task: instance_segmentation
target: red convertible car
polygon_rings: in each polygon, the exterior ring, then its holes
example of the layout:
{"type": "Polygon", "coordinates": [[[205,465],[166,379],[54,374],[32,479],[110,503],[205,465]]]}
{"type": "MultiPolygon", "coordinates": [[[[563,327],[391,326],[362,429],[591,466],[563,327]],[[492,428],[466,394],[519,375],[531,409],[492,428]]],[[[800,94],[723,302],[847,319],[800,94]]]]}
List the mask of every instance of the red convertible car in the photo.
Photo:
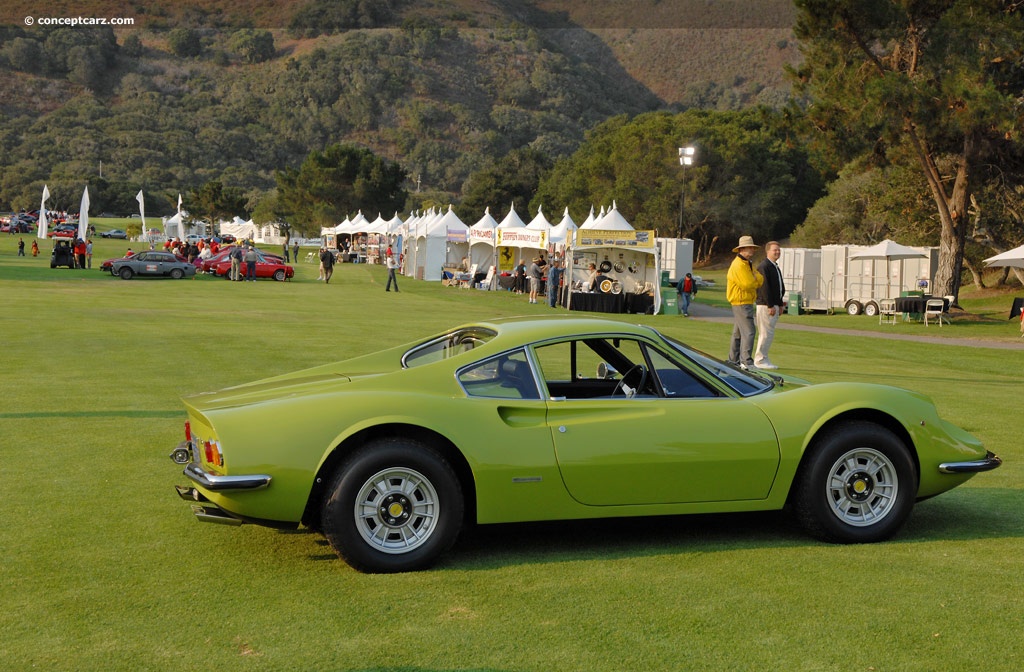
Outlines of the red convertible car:
{"type": "MultiPolygon", "coordinates": [[[[277,281],[283,281],[294,277],[294,270],[292,266],[282,263],[279,258],[257,250],[258,260],[256,266],[256,278],[271,278],[277,281]]],[[[230,275],[231,263],[229,258],[226,257],[211,266],[210,271],[215,275],[229,279],[230,275]]],[[[245,263],[242,262],[241,272],[243,279],[245,274],[245,263]]]]}

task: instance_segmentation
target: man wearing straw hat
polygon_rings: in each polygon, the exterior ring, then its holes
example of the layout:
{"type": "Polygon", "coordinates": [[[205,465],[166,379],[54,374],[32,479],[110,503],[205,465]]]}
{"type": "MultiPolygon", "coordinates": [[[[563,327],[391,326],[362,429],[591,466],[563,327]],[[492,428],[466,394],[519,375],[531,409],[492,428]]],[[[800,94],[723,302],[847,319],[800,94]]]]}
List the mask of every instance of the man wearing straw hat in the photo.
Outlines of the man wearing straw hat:
{"type": "Polygon", "coordinates": [[[734,326],[730,346],[728,361],[745,369],[754,368],[752,355],[755,333],[755,304],[757,291],[764,282],[764,276],[753,267],[751,259],[760,246],[755,244],[751,236],[741,236],[738,244],[732,251],[737,254],[728,271],[727,278],[727,298],[733,308],[734,326]]]}

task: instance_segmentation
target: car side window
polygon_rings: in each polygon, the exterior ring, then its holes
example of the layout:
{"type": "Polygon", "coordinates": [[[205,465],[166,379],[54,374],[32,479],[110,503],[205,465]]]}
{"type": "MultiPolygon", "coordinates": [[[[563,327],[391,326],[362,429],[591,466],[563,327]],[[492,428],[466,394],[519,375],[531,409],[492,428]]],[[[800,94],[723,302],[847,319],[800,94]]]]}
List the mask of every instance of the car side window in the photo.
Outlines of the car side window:
{"type": "Polygon", "coordinates": [[[716,392],[692,373],[654,348],[648,348],[647,352],[652,367],[660,383],[663,395],[667,398],[702,398],[719,396],[716,392]]]}
{"type": "Polygon", "coordinates": [[[482,397],[512,399],[539,399],[540,397],[533,370],[524,351],[520,350],[479,362],[460,370],[457,375],[460,384],[470,397],[482,397]]]}

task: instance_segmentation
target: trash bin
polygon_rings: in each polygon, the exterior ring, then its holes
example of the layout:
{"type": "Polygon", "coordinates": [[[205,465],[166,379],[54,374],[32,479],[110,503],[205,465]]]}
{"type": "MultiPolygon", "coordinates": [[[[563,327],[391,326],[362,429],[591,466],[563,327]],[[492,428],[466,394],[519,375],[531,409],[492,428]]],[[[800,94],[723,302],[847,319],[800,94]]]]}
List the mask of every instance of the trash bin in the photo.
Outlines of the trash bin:
{"type": "Polygon", "coordinates": [[[802,294],[798,292],[789,292],[788,297],[788,309],[787,311],[789,315],[799,315],[801,312],[802,298],[802,294]]]}
{"type": "Polygon", "coordinates": [[[665,287],[671,285],[670,280],[670,271],[666,270],[661,270],[661,286],[665,287]]]}
{"type": "Polygon", "coordinates": [[[662,295],[662,307],[661,314],[670,315],[679,315],[679,310],[678,301],[679,295],[675,291],[671,292],[664,292],[662,295]]]}

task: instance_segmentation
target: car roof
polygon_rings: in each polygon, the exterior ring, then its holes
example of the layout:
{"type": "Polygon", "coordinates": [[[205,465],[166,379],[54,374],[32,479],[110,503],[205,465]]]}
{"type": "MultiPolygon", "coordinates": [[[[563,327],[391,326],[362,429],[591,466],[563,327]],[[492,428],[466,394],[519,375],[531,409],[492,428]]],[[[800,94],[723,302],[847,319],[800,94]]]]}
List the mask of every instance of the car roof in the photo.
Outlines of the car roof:
{"type": "MultiPolygon", "coordinates": [[[[592,334],[613,333],[618,334],[651,337],[655,330],[647,326],[603,318],[564,316],[556,316],[538,317],[530,316],[503,318],[475,323],[476,326],[489,327],[498,333],[500,340],[510,339],[528,341],[592,334]]],[[[472,323],[462,327],[474,326],[472,323]]]]}

